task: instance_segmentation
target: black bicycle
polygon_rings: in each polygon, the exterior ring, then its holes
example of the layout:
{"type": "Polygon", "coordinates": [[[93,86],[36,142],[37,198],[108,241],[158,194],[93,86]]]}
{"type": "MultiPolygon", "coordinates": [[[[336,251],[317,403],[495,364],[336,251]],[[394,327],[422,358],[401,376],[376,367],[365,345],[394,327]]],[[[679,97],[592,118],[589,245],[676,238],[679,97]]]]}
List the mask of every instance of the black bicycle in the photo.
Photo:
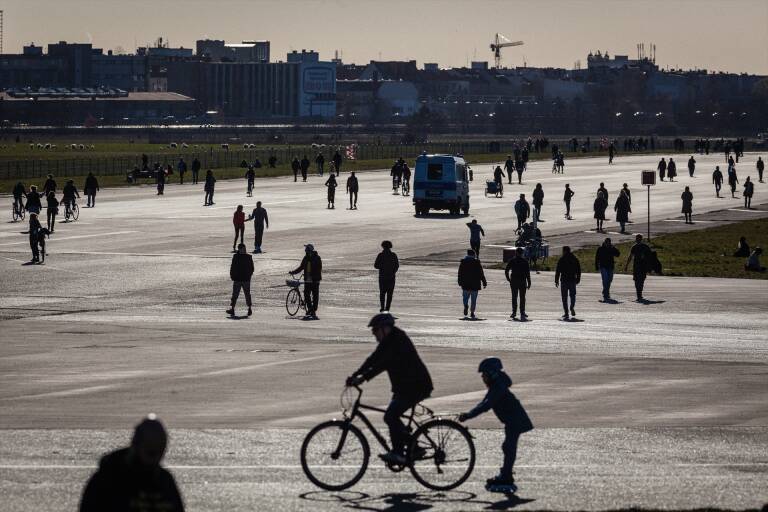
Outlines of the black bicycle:
{"type": "Polygon", "coordinates": [[[306,305],[301,288],[304,284],[303,273],[300,279],[287,279],[286,284],[289,288],[286,298],[286,309],[288,314],[292,317],[296,315],[300,309],[306,310],[306,305]]]}
{"type": "Polygon", "coordinates": [[[76,202],[72,201],[71,203],[65,201],[65,222],[69,222],[70,220],[75,221],[79,218],[79,207],[76,202]]]}
{"type": "MultiPolygon", "coordinates": [[[[361,404],[362,389],[358,386],[344,388],[341,398],[344,419],[324,422],[313,428],[307,435],[301,447],[301,463],[304,472],[311,482],[323,489],[331,491],[341,491],[355,485],[364,475],[369,464],[370,450],[368,442],[360,429],[352,423],[359,418],[386,452],[391,451],[386,439],[381,435],[361,410],[367,410],[385,413],[384,409],[361,404]]],[[[418,482],[430,489],[442,491],[456,488],[466,481],[472,473],[475,463],[475,447],[470,432],[458,422],[436,416],[434,412],[419,403],[401,418],[407,419],[407,427],[412,433],[407,449],[405,466],[386,462],[386,467],[394,472],[400,472],[407,467],[418,482]]]]}
{"type": "Polygon", "coordinates": [[[14,222],[21,220],[23,221],[26,213],[24,205],[14,200],[12,208],[12,217],[14,222]]]}
{"type": "Polygon", "coordinates": [[[408,196],[410,192],[410,185],[409,180],[407,180],[403,179],[401,187],[402,195],[404,196],[408,196]]]}

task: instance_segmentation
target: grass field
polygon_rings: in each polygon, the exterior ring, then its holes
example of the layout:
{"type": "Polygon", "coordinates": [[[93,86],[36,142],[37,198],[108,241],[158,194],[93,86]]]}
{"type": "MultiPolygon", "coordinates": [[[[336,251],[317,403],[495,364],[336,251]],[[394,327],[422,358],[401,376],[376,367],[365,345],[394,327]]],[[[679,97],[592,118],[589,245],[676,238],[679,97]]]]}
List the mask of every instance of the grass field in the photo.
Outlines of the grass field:
{"type": "MultiPolygon", "coordinates": [[[[768,279],[768,273],[747,272],[742,268],[747,258],[733,257],[740,236],[745,236],[751,248],[758,246],[768,248],[768,219],[758,219],[688,232],[663,235],[653,238],[651,246],[656,250],[663,267],[663,274],[669,276],[768,279]]],[[[594,260],[597,247],[588,247],[575,252],[581,263],[583,272],[595,272],[594,260]]],[[[618,273],[623,273],[623,266],[629,253],[631,242],[616,245],[621,253],[616,269],[618,273]]],[[[761,261],[762,266],[766,266],[766,261],[761,261]]]]}

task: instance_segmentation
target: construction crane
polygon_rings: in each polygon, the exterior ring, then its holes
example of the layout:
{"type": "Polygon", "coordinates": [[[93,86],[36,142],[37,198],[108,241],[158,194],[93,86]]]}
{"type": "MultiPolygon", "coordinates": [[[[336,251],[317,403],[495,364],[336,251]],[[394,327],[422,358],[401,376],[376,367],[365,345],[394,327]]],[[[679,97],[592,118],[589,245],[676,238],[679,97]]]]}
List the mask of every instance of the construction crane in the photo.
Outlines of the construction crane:
{"type": "Polygon", "coordinates": [[[504,36],[496,32],[494,42],[490,44],[490,48],[494,53],[495,62],[495,66],[497,69],[501,67],[501,48],[507,47],[520,46],[524,44],[523,41],[511,41],[504,36]]]}

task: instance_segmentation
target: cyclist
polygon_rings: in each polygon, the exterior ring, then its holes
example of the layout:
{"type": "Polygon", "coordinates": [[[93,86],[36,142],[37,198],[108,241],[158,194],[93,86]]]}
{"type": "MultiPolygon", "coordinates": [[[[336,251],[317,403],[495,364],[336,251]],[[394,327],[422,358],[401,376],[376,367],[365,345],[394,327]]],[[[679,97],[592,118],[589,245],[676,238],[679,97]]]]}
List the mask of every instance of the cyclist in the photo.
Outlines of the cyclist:
{"type": "Polygon", "coordinates": [[[252,198],[252,192],[254,187],[255,175],[254,166],[249,166],[247,171],[245,175],[247,182],[247,196],[252,198]]]}
{"type": "Polygon", "coordinates": [[[399,160],[394,163],[391,169],[392,185],[393,191],[397,191],[399,187],[401,182],[402,170],[402,166],[399,160]]]}
{"type": "Polygon", "coordinates": [[[481,402],[470,411],[459,415],[459,421],[464,422],[492,409],[498,418],[505,426],[505,439],[502,445],[502,449],[504,456],[503,463],[498,476],[487,480],[486,488],[491,491],[500,492],[506,491],[515,492],[517,488],[514,482],[513,469],[517,452],[517,446],[520,435],[533,429],[533,425],[527,413],[513,393],[509,391],[513,381],[503,370],[502,362],[498,358],[493,357],[482,360],[478,370],[489,391],[481,402]]]}
{"type": "Polygon", "coordinates": [[[403,162],[402,171],[402,185],[407,194],[410,189],[410,185],[411,171],[407,164],[403,162]]]}
{"type": "Polygon", "coordinates": [[[23,182],[19,182],[14,186],[13,191],[14,207],[17,212],[21,212],[24,207],[24,203],[23,198],[27,196],[26,188],[23,182]]]}
{"type": "Polygon", "coordinates": [[[34,184],[30,188],[30,192],[26,196],[27,201],[25,207],[28,212],[32,213],[39,214],[42,208],[41,201],[41,195],[37,192],[37,188],[34,184]]]}
{"type": "Polygon", "coordinates": [[[392,445],[392,451],[381,455],[382,460],[389,463],[401,465],[408,464],[405,455],[408,443],[409,432],[401,420],[401,416],[417,404],[430,396],[433,389],[431,377],[412,342],[405,332],[396,327],[394,317],[388,313],[381,313],[374,316],[368,324],[378,343],[377,348],[347,380],[347,385],[358,385],[375,377],[385,371],[389,374],[393,396],[383,418],[389,428],[392,445]]]}
{"type": "Polygon", "coordinates": [[[65,210],[71,211],[73,207],[76,202],[76,198],[80,198],[79,193],[73,181],[74,180],[67,180],[67,182],[63,189],[63,197],[62,201],[65,206],[65,210]]]}

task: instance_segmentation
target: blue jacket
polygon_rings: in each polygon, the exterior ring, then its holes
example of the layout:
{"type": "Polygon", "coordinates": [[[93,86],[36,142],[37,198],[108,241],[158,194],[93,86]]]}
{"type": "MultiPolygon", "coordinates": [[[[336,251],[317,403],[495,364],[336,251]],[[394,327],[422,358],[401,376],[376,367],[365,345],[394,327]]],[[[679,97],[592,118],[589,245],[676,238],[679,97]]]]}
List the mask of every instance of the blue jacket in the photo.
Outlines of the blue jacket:
{"type": "Polygon", "coordinates": [[[493,379],[486,395],[480,403],[467,413],[467,419],[475,417],[492,409],[499,420],[507,427],[511,427],[521,433],[527,432],[533,429],[533,425],[529,417],[519,401],[509,389],[512,384],[512,380],[507,374],[502,371],[497,374],[493,379]]]}

